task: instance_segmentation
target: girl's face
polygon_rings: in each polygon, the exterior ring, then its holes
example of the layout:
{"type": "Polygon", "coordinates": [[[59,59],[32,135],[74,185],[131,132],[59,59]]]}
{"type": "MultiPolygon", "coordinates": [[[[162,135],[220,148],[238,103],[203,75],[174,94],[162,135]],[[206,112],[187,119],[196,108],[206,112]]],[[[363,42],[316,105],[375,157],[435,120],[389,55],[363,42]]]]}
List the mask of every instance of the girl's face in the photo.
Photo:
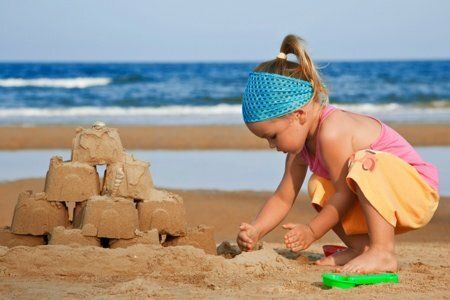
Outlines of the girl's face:
{"type": "Polygon", "coordinates": [[[260,122],[250,123],[246,123],[249,130],[257,136],[265,139],[268,141],[270,148],[275,148],[279,151],[291,154],[298,154],[303,149],[308,133],[309,128],[308,128],[306,120],[306,112],[300,109],[286,116],[279,118],[260,122]]]}

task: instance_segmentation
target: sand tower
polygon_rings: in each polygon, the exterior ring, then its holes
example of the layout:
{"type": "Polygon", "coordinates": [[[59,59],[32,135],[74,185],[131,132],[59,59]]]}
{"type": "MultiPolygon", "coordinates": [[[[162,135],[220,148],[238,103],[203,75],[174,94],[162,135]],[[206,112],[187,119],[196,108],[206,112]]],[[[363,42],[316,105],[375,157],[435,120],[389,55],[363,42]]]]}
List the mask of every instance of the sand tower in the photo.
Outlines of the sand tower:
{"type": "Polygon", "coordinates": [[[112,248],[126,247],[137,243],[150,244],[162,244],[166,246],[189,245],[202,249],[211,254],[216,254],[216,248],[211,227],[201,225],[195,228],[187,228],[184,205],[181,196],[154,187],[148,162],[138,160],[124,150],[117,129],[109,128],[102,122],[97,122],[90,129],[78,128],[72,145],[71,160],[65,161],[59,155],[51,158],[43,192],[34,193],[28,190],[19,194],[11,227],[0,229],[0,245],[11,247],[20,245],[31,246],[46,244],[72,244],[102,246],[112,248]],[[100,165],[106,165],[102,182],[96,168],[100,165]]]}

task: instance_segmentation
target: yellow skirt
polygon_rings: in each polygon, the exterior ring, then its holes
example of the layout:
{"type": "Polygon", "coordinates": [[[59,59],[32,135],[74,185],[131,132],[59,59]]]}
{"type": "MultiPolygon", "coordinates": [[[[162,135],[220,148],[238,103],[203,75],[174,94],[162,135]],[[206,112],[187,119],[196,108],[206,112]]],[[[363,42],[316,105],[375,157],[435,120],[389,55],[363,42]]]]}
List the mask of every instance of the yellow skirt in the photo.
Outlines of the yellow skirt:
{"type": "MultiPolygon", "coordinates": [[[[386,152],[370,150],[362,150],[355,153],[349,160],[349,171],[346,178],[349,188],[356,194],[356,184],[371,204],[385,220],[395,227],[395,232],[400,233],[422,227],[429,222],[437,208],[439,200],[439,195],[411,165],[394,155],[386,152]]],[[[320,176],[313,174],[308,183],[308,191],[314,207],[318,210],[326,204],[328,199],[335,191],[332,182],[320,176]]],[[[345,233],[349,235],[367,233],[368,229],[363,212],[357,200],[341,221],[345,233]]]]}

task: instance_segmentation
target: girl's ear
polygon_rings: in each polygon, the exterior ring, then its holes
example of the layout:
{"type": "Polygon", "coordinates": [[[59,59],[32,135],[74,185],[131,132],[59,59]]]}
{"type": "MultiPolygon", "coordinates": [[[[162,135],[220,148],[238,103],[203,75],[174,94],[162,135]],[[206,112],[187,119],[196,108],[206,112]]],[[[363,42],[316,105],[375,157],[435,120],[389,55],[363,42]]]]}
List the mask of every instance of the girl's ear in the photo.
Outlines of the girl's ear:
{"type": "Polygon", "coordinates": [[[299,121],[301,125],[304,125],[306,123],[307,117],[307,111],[302,109],[298,109],[293,112],[294,117],[299,121]]]}

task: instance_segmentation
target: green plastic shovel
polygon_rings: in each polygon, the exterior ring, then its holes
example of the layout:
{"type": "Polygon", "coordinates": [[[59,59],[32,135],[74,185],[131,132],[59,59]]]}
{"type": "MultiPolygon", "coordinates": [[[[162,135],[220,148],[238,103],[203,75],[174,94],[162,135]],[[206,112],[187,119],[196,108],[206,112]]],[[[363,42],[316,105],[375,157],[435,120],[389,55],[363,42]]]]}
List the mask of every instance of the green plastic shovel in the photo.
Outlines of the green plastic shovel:
{"type": "Polygon", "coordinates": [[[398,275],[394,273],[365,274],[359,275],[348,275],[333,273],[326,273],[322,275],[323,284],[328,287],[336,287],[344,289],[352,288],[359,285],[364,285],[384,283],[398,283],[398,275]]]}

